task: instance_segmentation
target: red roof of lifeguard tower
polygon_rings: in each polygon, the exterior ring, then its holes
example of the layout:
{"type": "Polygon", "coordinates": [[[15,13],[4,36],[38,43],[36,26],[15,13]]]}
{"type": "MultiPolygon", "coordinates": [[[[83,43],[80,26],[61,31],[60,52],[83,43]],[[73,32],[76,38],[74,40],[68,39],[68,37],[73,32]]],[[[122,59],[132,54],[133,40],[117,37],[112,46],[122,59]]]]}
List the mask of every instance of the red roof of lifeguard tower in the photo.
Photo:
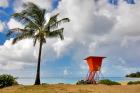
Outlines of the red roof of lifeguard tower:
{"type": "Polygon", "coordinates": [[[99,71],[101,67],[102,63],[102,59],[107,57],[95,56],[90,56],[84,59],[85,61],[86,59],[89,67],[90,72],[91,71],[99,71]]]}
{"type": "Polygon", "coordinates": [[[99,59],[103,58],[107,58],[106,57],[98,56],[90,56],[84,59],[85,60],[89,59],[92,58],[90,59],[95,58],[101,58],[99,59]]]}

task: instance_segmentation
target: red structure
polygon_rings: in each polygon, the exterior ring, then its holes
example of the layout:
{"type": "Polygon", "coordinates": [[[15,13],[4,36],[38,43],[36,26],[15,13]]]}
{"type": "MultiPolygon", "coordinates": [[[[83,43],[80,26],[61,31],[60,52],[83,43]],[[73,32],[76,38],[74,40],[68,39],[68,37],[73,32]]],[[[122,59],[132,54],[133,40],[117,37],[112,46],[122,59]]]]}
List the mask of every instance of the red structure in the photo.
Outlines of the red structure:
{"type": "Polygon", "coordinates": [[[84,59],[85,60],[86,60],[89,67],[89,72],[86,78],[86,81],[91,84],[96,84],[96,80],[95,80],[98,76],[98,72],[100,72],[101,67],[102,63],[102,60],[107,57],[92,56],[90,56],[84,59]]]}

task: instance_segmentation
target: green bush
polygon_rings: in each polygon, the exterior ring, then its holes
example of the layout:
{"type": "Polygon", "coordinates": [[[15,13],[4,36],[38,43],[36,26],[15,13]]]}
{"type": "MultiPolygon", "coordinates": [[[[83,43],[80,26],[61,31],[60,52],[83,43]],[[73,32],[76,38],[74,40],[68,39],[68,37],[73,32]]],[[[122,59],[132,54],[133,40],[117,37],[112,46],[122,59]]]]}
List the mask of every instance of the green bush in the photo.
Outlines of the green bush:
{"type": "Polygon", "coordinates": [[[129,85],[140,84],[140,81],[130,81],[126,84],[129,85]]]}
{"type": "Polygon", "coordinates": [[[49,85],[46,83],[42,83],[42,85],[49,85]]]}
{"type": "Polygon", "coordinates": [[[112,85],[122,85],[118,82],[112,81],[108,79],[103,79],[105,80],[101,80],[100,79],[99,84],[112,85]]]}
{"type": "Polygon", "coordinates": [[[96,84],[96,82],[91,82],[87,80],[81,80],[77,82],[76,85],[81,85],[92,84],[96,84]]]}
{"type": "Polygon", "coordinates": [[[84,85],[88,84],[92,84],[94,83],[90,83],[90,82],[86,80],[87,81],[83,80],[78,81],[76,84],[79,85],[84,85]]]}
{"type": "Polygon", "coordinates": [[[0,88],[1,88],[14,85],[18,84],[16,80],[17,79],[10,75],[2,74],[4,75],[0,75],[0,88]]]}
{"type": "Polygon", "coordinates": [[[76,84],[78,85],[85,84],[87,83],[83,80],[78,81],[76,84]]]}
{"type": "Polygon", "coordinates": [[[134,77],[140,78],[140,72],[135,72],[137,73],[132,73],[125,76],[128,77],[133,77],[136,78],[134,77]]]}

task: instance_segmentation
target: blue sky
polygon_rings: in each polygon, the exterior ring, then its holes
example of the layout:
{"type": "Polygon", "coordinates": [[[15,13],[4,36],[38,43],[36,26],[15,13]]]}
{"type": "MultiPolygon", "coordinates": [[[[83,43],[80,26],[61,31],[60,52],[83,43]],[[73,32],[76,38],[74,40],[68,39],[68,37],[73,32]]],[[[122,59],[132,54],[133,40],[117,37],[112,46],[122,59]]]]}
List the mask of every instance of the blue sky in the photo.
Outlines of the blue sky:
{"type": "Polygon", "coordinates": [[[10,15],[21,10],[22,8],[21,4],[28,2],[28,1],[33,2],[43,8],[52,10],[46,14],[46,18],[55,13],[60,13],[60,18],[67,17],[71,18],[71,22],[61,26],[65,28],[64,32],[65,40],[61,41],[58,39],[49,39],[43,48],[42,60],[41,67],[41,77],[82,77],[86,76],[88,69],[86,62],[82,59],[90,55],[101,56],[107,56],[103,63],[102,70],[103,75],[108,77],[111,76],[123,76],[128,73],[140,71],[140,64],[138,60],[140,60],[139,55],[140,57],[139,49],[140,43],[140,28],[138,24],[140,23],[140,19],[139,17],[140,13],[136,12],[140,9],[140,1],[136,0],[136,4],[129,4],[123,0],[119,0],[120,2],[116,8],[114,8],[114,5],[108,3],[108,0],[99,0],[94,7],[93,5],[95,4],[94,0],[64,0],[60,1],[56,0],[1,0],[0,3],[0,57],[1,55],[0,62],[0,74],[5,73],[11,74],[20,77],[34,77],[35,75],[37,58],[38,46],[34,47],[32,45],[32,40],[25,40],[21,41],[15,45],[11,45],[12,38],[8,38],[4,35],[8,32],[9,28],[22,27],[23,25],[10,17],[10,15]]]}

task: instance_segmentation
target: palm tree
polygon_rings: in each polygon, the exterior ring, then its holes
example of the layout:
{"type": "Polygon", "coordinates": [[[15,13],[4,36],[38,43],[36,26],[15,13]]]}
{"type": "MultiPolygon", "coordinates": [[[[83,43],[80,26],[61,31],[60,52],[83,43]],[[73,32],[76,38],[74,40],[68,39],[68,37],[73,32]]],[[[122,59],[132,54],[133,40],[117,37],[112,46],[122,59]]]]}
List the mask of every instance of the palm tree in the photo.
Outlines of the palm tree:
{"type": "Polygon", "coordinates": [[[58,26],[62,23],[71,21],[68,19],[70,18],[64,18],[60,20],[58,20],[58,17],[59,13],[53,16],[52,15],[47,23],[45,19],[46,10],[41,8],[34,4],[29,2],[29,3],[24,4],[25,9],[18,13],[15,13],[11,16],[20,22],[26,27],[22,28],[18,28],[10,29],[10,30],[7,34],[7,36],[13,36],[14,34],[14,40],[13,38],[12,44],[18,43],[16,42],[24,39],[29,38],[33,39],[34,46],[35,46],[37,41],[39,44],[39,52],[38,57],[37,70],[36,74],[35,85],[40,85],[40,70],[41,56],[42,46],[45,42],[46,44],[46,38],[60,37],[61,41],[62,40],[64,39],[63,34],[63,32],[64,28],[58,28],[58,26]]]}

